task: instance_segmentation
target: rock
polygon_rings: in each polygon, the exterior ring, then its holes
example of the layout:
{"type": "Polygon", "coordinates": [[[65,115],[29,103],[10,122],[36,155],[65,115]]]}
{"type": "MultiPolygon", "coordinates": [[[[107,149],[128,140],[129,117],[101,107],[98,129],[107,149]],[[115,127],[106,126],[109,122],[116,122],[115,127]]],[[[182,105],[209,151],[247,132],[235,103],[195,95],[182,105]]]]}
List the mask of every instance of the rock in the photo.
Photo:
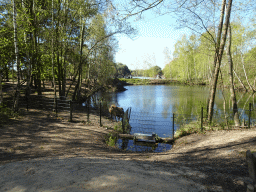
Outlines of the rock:
{"type": "Polygon", "coordinates": [[[251,153],[251,151],[249,150],[247,150],[246,155],[246,159],[248,166],[249,175],[252,179],[254,184],[256,184],[256,153],[251,153]]]}

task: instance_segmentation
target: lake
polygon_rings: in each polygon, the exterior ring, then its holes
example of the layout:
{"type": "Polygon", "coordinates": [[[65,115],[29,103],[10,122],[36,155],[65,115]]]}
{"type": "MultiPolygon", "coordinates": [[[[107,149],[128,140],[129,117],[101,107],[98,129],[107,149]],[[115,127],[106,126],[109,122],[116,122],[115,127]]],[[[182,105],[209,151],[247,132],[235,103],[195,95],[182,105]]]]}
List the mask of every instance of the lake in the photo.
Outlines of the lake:
{"type": "MultiPolygon", "coordinates": [[[[110,105],[115,104],[116,106],[123,107],[125,110],[131,107],[131,116],[130,123],[132,127],[131,134],[136,133],[147,133],[151,134],[153,132],[162,137],[172,137],[173,121],[173,113],[175,117],[174,124],[174,130],[177,130],[182,124],[187,123],[200,117],[202,106],[204,109],[204,116],[206,116],[206,111],[207,101],[209,94],[209,88],[206,86],[196,86],[174,85],[140,85],[136,86],[132,85],[133,86],[124,86],[127,90],[123,92],[113,93],[104,93],[104,95],[100,94],[98,96],[103,97],[110,105]]],[[[237,97],[238,105],[241,119],[248,119],[248,108],[250,102],[255,106],[255,96],[251,94],[238,92],[237,97]]],[[[224,122],[223,97],[222,91],[218,90],[216,96],[214,109],[215,111],[213,120],[222,121],[224,122]]],[[[143,151],[145,148],[152,149],[152,147],[138,146],[134,146],[133,141],[124,141],[127,143],[122,143],[123,141],[119,139],[118,145],[123,148],[129,150],[143,151]],[[132,145],[133,149],[130,149],[132,145]]],[[[231,116],[231,102],[229,90],[227,88],[224,92],[226,103],[226,111],[227,115],[231,116]]],[[[165,144],[160,145],[152,151],[158,152],[163,145],[168,148],[172,147],[165,144]]],[[[254,118],[252,122],[256,122],[254,118]]]]}

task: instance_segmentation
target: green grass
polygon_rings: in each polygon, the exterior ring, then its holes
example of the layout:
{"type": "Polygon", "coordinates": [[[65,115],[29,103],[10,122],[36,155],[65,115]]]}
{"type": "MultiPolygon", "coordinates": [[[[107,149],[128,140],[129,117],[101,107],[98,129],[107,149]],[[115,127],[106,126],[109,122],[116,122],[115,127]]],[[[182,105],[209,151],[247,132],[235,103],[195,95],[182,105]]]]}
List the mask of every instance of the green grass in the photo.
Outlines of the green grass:
{"type": "Polygon", "coordinates": [[[162,79],[135,79],[137,78],[131,79],[119,78],[119,80],[130,84],[137,85],[141,85],[158,84],[174,84],[172,83],[179,84],[189,84],[190,86],[191,82],[193,84],[197,84],[204,83],[206,82],[195,81],[179,80],[162,79]]]}
{"type": "Polygon", "coordinates": [[[177,139],[181,137],[195,133],[202,133],[202,130],[201,129],[198,121],[194,121],[188,124],[183,125],[180,129],[175,132],[175,139],[177,139]]]}
{"type": "Polygon", "coordinates": [[[203,124],[203,129],[201,129],[201,122],[199,121],[193,121],[180,127],[180,129],[175,132],[175,139],[177,139],[184,136],[189,135],[196,133],[199,133],[204,134],[208,131],[213,131],[226,130],[230,130],[232,125],[232,121],[228,121],[229,126],[226,125],[226,122],[223,122],[219,123],[213,122],[210,124],[203,124]]]}
{"type": "MultiPolygon", "coordinates": [[[[121,121],[119,122],[114,126],[114,130],[119,133],[123,133],[122,122],[121,121]]],[[[130,124],[126,121],[124,123],[124,133],[129,133],[130,128],[130,124]]]]}
{"type": "Polygon", "coordinates": [[[11,118],[18,117],[18,113],[15,112],[11,109],[5,106],[0,106],[0,126],[4,124],[11,118]]]}
{"type": "Polygon", "coordinates": [[[122,126],[121,122],[117,122],[119,123],[114,126],[114,130],[120,133],[122,133],[123,129],[122,131],[122,126]]]}
{"type": "Polygon", "coordinates": [[[198,133],[205,134],[207,130],[208,131],[214,131],[223,130],[225,129],[225,125],[222,123],[219,124],[213,123],[209,125],[203,125],[203,129],[201,129],[201,126],[200,121],[193,121],[188,124],[184,124],[180,129],[175,132],[175,139],[177,139],[184,136],[189,135],[196,133],[198,133]]]}
{"type": "MultiPolygon", "coordinates": [[[[118,138],[118,134],[121,133],[123,133],[122,124],[122,122],[118,122],[114,127],[112,132],[108,133],[105,137],[105,141],[107,145],[112,147],[116,147],[116,143],[118,138]]],[[[124,133],[129,133],[129,126],[130,126],[128,122],[125,122],[124,129],[124,133]]],[[[109,129],[111,129],[110,127],[109,129]]]]}
{"type": "Polygon", "coordinates": [[[115,147],[117,140],[117,135],[114,133],[108,133],[105,137],[106,144],[109,146],[114,147],[115,147]]]}
{"type": "Polygon", "coordinates": [[[146,79],[129,79],[121,78],[118,80],[125,81],[127,83],[135,85],[146,85],[150,83],[150,80],[146,79]]]}

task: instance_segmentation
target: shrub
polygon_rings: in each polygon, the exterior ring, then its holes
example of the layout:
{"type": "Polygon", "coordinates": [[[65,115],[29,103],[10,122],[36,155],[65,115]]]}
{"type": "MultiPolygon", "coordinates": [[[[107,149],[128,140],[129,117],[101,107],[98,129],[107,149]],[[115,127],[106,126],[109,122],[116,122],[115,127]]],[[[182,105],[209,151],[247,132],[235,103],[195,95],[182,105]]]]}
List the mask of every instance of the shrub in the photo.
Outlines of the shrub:
{"type": "Polygon", "coordinates": [[[105,140],[106,138],[106,143],[108,146],[115,147],[117,139],[117,136],[112,133],[110,133],[106,136],[105,140]]]}
{"type": "Polygon", "coordinates": [[[0,106],[0,124],[3,124],[7,122],[8,120],[9,119],[15,117],[19,116],[17,115],[19,114],[15,112],[11,109],[5,106],[0,106]]]}

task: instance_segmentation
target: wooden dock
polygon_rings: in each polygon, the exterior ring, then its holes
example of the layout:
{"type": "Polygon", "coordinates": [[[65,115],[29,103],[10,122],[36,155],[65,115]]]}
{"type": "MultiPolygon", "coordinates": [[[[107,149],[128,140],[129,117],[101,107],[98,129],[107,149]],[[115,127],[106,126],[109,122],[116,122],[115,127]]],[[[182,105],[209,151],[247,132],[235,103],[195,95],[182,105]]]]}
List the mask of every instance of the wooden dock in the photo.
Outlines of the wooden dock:
{"type": "MultiPolygon", "coordinates": [[[[171,144],[175,141],[171,138],[161,138],[161,136],[158,142],[159,143],[166,143],[171,144]]],[[[128,134],[119,134],[119,138],[134,139],[134,135],[128,134]]],[[[146,139],[145,142],[147,142],[146,139]]]]}

